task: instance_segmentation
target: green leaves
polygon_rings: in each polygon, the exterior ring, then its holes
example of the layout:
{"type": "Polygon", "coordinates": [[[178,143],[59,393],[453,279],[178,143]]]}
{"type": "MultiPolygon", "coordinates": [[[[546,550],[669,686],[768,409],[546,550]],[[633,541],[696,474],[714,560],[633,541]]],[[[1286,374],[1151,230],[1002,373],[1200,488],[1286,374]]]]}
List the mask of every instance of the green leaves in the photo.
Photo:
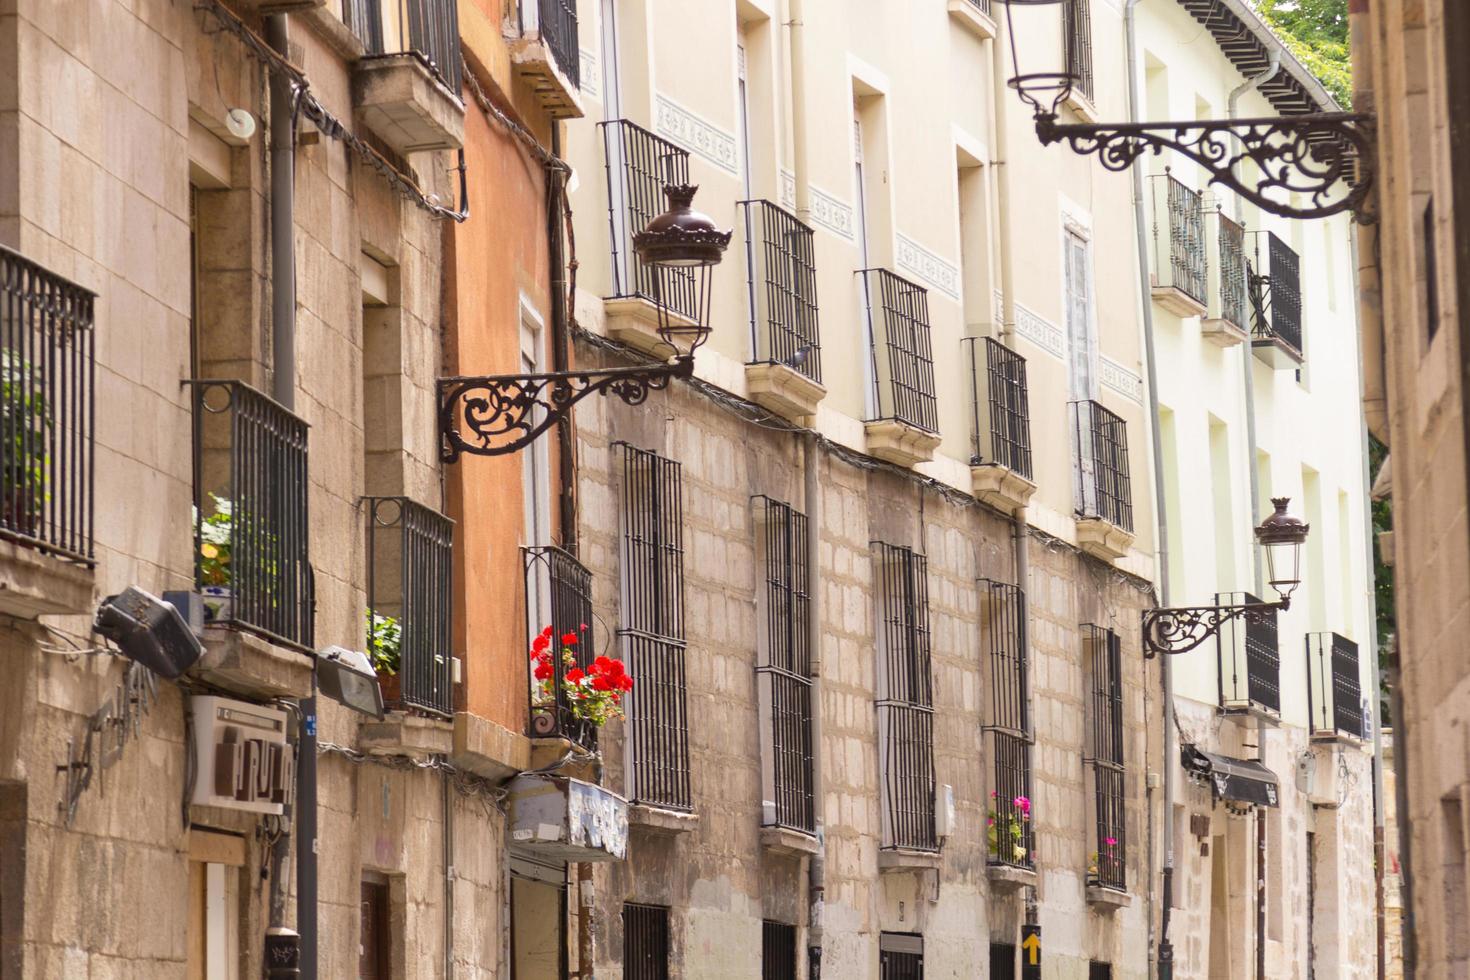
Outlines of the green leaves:
{"type": "Polygon", "coordinates": [[[367,620],[369,643],[368,655],[375,671],[380,674],[392,675],[396,674],[400,666],[402,630],[399,620],[394,617],[379,615],[368,609],[367,620]]]}
{"type": "Polygon", "coordinates": [[[1263,18],[1281,38],[1287,48],[1322,84],[1345,110],[1352,107],[1352,77],[1349,47],[1347,0],[1260,0],[1259,9],[1263,18]]]}

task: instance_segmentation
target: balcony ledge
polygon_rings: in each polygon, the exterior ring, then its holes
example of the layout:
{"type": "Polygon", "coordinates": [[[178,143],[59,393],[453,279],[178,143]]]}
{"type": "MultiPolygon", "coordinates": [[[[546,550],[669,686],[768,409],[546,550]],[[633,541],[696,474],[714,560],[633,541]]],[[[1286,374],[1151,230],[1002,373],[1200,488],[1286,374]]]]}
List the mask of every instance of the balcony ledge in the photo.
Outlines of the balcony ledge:
{"type": "Polygon", "coordinates": [[[912,848],[897,847],[880,849],[878,853],[878,865],[880,872],[914,872],[940,869],[943,865],[943,854],[938,850],[924,850],[912,848]]]}
{"type": "Polygon", "coordinates": [[[510,42],[510,57],[515,70],[532,88],[539,103],[553,119],[582,118],[585,114],[578,87],[569,80],[558,66],[551,48],[538,33],[531,33],[510,42]]]}
{"type": "Polygon", "coordinates": [[[932,460],[941,441],[941,436],[895,418],[864,422],[867,439],[867,453],[875,457],[905,467],[932,460]]]}
{"type": "Polygon", "coordinates": [[[32,547],[6,539],[0,539],[0,613],[18,619],[30,620],[45,615],[90,614],[94,608],[95,573],[93,569],[52,556],[32,547]]]}
{"type": "Polygon", "coordinates": [[[530,767],[531,755],[531,740],[491,720],[470,712],[457,712],[454,717],[450,761],[456,766],[488,779],[501,780],[521,772],[530,767]]]}
{"type": "Polygon", "coordinates": [[[599,766],[595,755],[582,746],[568,738],[560,736],[530,738],[529,770],[554,772],[555,775],[569,777],[593,784],[599,784],[598,772],[599,766]]]}
{"type": "Polygon", "coordinates": [[[312,690],[313,656],[301,651],[278,645],[249,631],[228,627],[207,627],[204,631],[202,656],[188,674],[225,690],[250,698],[264,699],[278,697],[296,699],[310,697],[312,690]]]}
{"type": "Polygon", "coordinates": [[[1089,883],[1086,888],[1086,902],[1105,914],[1109,914],[1132,905],[1132,896],[1126,892],[1103,886],[1089,883]]]}
{"type": "Polygon", "coordinates": [[[363,123],[399,153],[405,155],[416,152],[459,148],[463,145],[464,107],[455,94],[448,91],[415,55],[408,53],[367,57],[358,62],[353,77],[354,103],[363,123]]]}
{"type": "Polygon", "coordinates": [[[1152,298],[1164,309],[1182,318],[1201,317],[1207,312],[1207,306],[1176,286],[1161,286],[1156,283],[1151,288],[1152,298]]]}
{"type": "Polygon", "coordinates": [[[1013,892],[1035,884],[1038,876],[1035,870],[1006,864],[992,863],[987,865],[986,873],[992,890],[1002,892],[1013,892]]]}
{"type": "Polygon", "coordinates": [[[1100,114],[1093,100],[1074,90],[1069,93],[1064,102],[1065,106],[1076,114],[1081,122],[1092,124],[1100,121],[1100,114]]]}
{"type": "Polygon", "coordinates": [[[1078,545],[1083,551],[1104,561],[1113,562],[1127,555],[1134,541],[1133,534],[1101,518],[1091,517],[1089,518],[1078,518],[1076,522],[1078,545]]]}
{"type": "Polygon", "coordinates": [[[1037,484],[1013,470],[998,463],[987,463],[971,467],[973,493],[978,498],[1009,513],[1014,513],[1026,507],[1037,488],[1037,484]]]}
{"type": "Polygon", "coordinates": [[[1280,712],[1255,703],[1237,702],[1225,705],[1217,709],[1218,714],[1248,727],[1253,727],[1257,721],[1262,722],[1270,726],[1275,727],[1281,724],[1280,712]]]}
{"type": "Polygon", "coordinates": [[[1221,318],[1205,318],[1201,324],[1201,331],[1204,339],[1221,348],[1228,348],[1236,346],[1248,339],[1248,334],[1246,330],[1227,319],[1221,318]]]}
{"type": "Polygon", "coordinates": [[[820,843],[814,835],[801,831],[785,827],[773,826],[762,826],[760,830],[760,843],[762,847],[774,853],[797,856],[817,854],[820,849],[820,843]]]}
{"type": "Polygon", "coordinates": [[[818,405],[827,393],[825,387],[786,364],[766,362],[747,364],[745,368],[748,395],[752,401],[797,424],[805,424],[816,413],[818,405]]]}
{"type": "Polygon", "coordinates": [[[948,0],[948,12],[962,27],[982,40],[993,39],[998,35],[995,21],[978,7],[972,0],[948,0]]]}
{"type": "Polygon", "coordinates": [[[1269,338],[1252,339],[1252,350],[1255,356],[1275,370],[1294,370],[1300,367],[1304,359],[1302,353],[1296,350],[1288,343],[1274,336],[1269,338]]]}
{"type": "Polygon", "coordinates": [[[640,828],[652,835],[672,837],[691,832],[699,827],[700,817],[696,813],[674,810],[650,804],[637,803],[628,805],[628,822],[630,826],[640,828]]]}
{"type": "Polygon", "coordinates": [[[1347,748],[1362,749],[1366,744],[1367,740],[1361,737],[1335,730],[1322,730],[1312,732],[1309,739],[1310,744],[1314,748],[1320,747],[1324,748],[1342,746],[1347,748]]]}
{"type": "MultiPolygon", "coordinates": [[[[662,359],[670,358],[674,352],[670,345],[658,334],[659,320],[659,309],[653,302],[640,296],[606,298],[604,302],[607,333],[609,337],[645,354],[662,359]]],[[[669,313],[671,326],[693,326],[693,321],[674,313],[669,313]]]]}
{"type": "Polygon", "coordinates": [[[261,16],[286,13],[298,14],[327,5],[325,0],[231,0],[229,5],[232,12],[241,15],[257,14],[261,16]]]}
{"type": "Polygon", "coordinates": [[[391,711],[383,721],[370,721],[363,724],[360,736],[360,749],[370,755],[381,756],[425,757],[435,755],[448,755],[453,751],[455,728],[453,722],[402,711],[391,711]]]}

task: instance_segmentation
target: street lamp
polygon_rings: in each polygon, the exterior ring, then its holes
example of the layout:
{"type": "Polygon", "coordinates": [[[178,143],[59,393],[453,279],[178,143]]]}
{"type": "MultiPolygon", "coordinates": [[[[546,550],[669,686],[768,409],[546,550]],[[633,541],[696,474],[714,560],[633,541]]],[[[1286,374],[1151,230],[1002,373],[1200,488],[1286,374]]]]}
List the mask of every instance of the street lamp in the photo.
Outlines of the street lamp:
{"type": "Polygon", "coordinates": [[[659,322],[658,334],[674,353],[667,361],[657,364],[589,371],[571,371],[516,375],[445,377],[438,382],[441,459],[454,463],[462,453],[495,457],[519,451],[567,415],[576,403],[592,393],[613,393],[630,405],[642,404],[651,390],[666,389],[673,377],[692,377],[694,351],[705,342],[710,331],[710,283],[712,268],[720,262],[733,234],[692,208],[696,186],[672,185],[664,188],[670,206],[633,237],[634,249],[640,261],[652,271],[659,322]],[[676,296],[691,302],[679,306],[694,316],[676,313],[671,305],[676,296]]]}
{"type": "Polygon", "coordinates": [[[1226,622],[1240,618],[1253,622],[1267,621],[1278,610],[1289,609],[1291,593],[1300,585],[1300,551],[1309,531],[1309,525],[1287,513],[1289,498],[1273,498],[1274,511],[1255,530],[1255,541],[1266,550],[1269,582],[1280,597],[1277,601],[1186,607],[1164,607],[1145,610],[1142,616],[1142,637],[1145,657],[1150,659],[1160,654],[1171,655],[1186,653],[1217,634],[1226,622]]]}

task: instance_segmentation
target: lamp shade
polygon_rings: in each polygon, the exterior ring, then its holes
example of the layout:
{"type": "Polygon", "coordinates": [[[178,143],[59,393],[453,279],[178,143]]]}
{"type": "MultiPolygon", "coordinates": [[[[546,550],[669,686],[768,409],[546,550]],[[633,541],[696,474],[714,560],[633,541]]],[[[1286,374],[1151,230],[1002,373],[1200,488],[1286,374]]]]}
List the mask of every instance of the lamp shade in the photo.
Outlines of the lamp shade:
{"type": "Polygon", "coordinates": [[[1055,116],[1060,106],[1070,94],[1077,77],[1071,64],[1070,45],[1071,18],[1076,15],[1075,0],[1000,0],[1006,4],[1006,29],[1014,72],[1007,82],[1037,115],[1055,116]]]}
{"type": "Polygon", "coordinates": [[[1266,551],[1269,584],[1286,601],[1300,583],[1300,552],[1309,532],[1309,525],[1287,512],[1289,497],[1272,498],[1274,510],[1255,530],[1256,540],[1266,551]]]}
{"type": "Polygon", "coordinates": [[[720,230],[712,219],[692,208],[692,200],[698,188],[692,185],[670,185],[664,187],[669,209],[651,220],[644,230],[634,235],[633,247],[640,262],[649,267],[655,285],[660,337],[680,355],[690,354],[707,339],[710,328],[710,270],[722,260],[733,232],[720,230]]]}

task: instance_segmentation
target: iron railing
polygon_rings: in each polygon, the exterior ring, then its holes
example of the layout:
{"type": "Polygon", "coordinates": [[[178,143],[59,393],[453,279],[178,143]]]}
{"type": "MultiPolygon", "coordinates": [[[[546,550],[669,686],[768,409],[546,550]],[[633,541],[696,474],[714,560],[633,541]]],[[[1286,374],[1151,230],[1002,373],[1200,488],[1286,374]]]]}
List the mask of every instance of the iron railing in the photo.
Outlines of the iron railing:
{"type": "Polygon", "coordinates": [[[189,383],[193,388],[195,547],[197,580],[205,596],[206,615],[214,622],[248,629],[276,642],[305,649],[313,648],[314,589],[309,553],[307,424],[270,398],[242,382],[229,380],[196,380],[189,383]]]}
{"type": "Polygon", "coordinates": [[[557,65],[568,81],[575,87],[580,87],[580,57],[577,0],[537,0],[539,28],[542,40],[550,50],[557,65]]]}
{"type": "Polygon", "coordinates": [[[1094,775],[1095,857],[1090,859],[1088,876],[1091,883],[1121,891],[1126,889],[1125,763],[1122,684],[1121,640],[1114,631],[1091,624],[1082,627],[1089,692],[1088,712],[1090,727],[1087,762],[1092,766],[1094,775]]]}
{"type": "MultiPolygon", "coordinates": [[[[1277,714],[1280,710],[1280,660],[1277,615],[1272,609],[1256,617],[1234,619],[1224,624],[1216,636],[1218,656],[1217,668],[1221,708],[1234,710],[1261,708],[1277,714]]],[[[1216,594],[1216,603],[1222,605],[1260,602],[1253,594],[1242,592],[1216,594]]]]}
{"type": "Polygon", "coordinates": [[[0,536],[63,559],[89,566],[94,563],[93,528],[94,435],[95,411],[94,293],[48,271],[6,247],[0,246],[0,403],[0,536]]]}
{"type": "Polygon", "coordinates": [[[994,778],[986,831],[990,863],[1032,868],[1034,860],[1034,836],[1030,815],[1031,780],[1026,613],[1024,592],[1015,585],[983,579],[978,582],[982,603],[982,632],[986,646],[984,655],[990,666],[992,703],[987,726],[990,732],[994,778]]]}
{"type": "Polygon", "coordinates": [[[880,980],[923,980],[923,936],[916,933],[880,933],[880,980]]]}
{"type": "Polygon", "coordinates": [[[993,795],[987,821],[987,839],[989,863],[1028,869],[1033,868],[1035,843],[1032,819],[1032,774],[1029,738],[996,729],[990,734],[994,769],[993,795]]]}
{"type": "Polygon", "coordinates": [[[1072,88],[1090,101],[1094,96],[1093,59],[1091,40],[1090,0],[1068,0],[1063,5],[1064,27],[1064,38],[1067,70],[1073,77],[1072,88]]]}
{"type": "Polygon", "coordinates": [[[1025,358],[991,337],[978,338],[972,337],[961,340],[968,349],[972,395],[972,450],[971,465],[998,464],[1028,479],[1032,477],[1032,455],[1029,424],[1029,405],[1025,358]]]}
{"type": "Polygon", "coordinates": [[[1221,213],[1217,215],[1218,220],[1219,274],[1221,317],[1243,330],[1248,329],[1249,292],[1247,286],[1245,251],[1245,233],[1243,227],[1221,213]]]}
{"type": "Polygon", "coordinates": [[[776,363],[788,365],[819,384],[821,377],[815,259],[813,230],[777,205],[764,199],[738,202],[744,208],[753,363],[776,363]]]}
{"type": "Polygon", "coordinates": [[[614,298],[635,297],[656,303],[661,301],[670,311],[690,319],[697,319],[701,310],[698,281],[692,270],[669,268],[659,277],[652,268],[644,266],[631,247],[632,237],[666,209],[665,187],[689,183],[689,152],[626,119],[598,123],[603,135],[608,196],[614,298]]]}
{"type": "Polygon", "coordinates": [[[596,655],[592,629],[591,572],[569,552],[555,546],[523,547],[527,613],[528,647],[546,625],[552,628],[552,675],[544,685],[531,676],[530,732],[531,737],[562,737],[589,749],[596,744],[596,726],[576,718],[567,702],[562,683],[569,668],[560,653],[565,648],[572,651],[572,665],[586,673],[596,655]],[[577,643],[568,645],[561,640],[569,634],[576,637],[577,643]]]}
{"type": "Polygon", "coordinates": [[[1205,303],[1207,298],[1207,268],[1203,209],[1200,194],[1186,186],[1170,174],[1166,173],[1150,178],[1156,182],[1163,181],[1163,193],[1154,195],[1155,206],[1153,227],[1155,260],[1157,264],[1159,285],[1172,286],[1199,303],[1205,303]],[[1167,282],[1161,273],[1167,255],[1167,282]],[[1160,203],[1165,213],[1159,215],[1160,203]],[[1165,234],[1168,241],[1160,241],[1165,234]],[[1161,217],[1165,226],[1160,228],[1161,217]]]}
{"type": "Polygon", "coordinates": [[[764,919],[762,941],[762,980],[797,980],[798,975],[797,946],[797,927],[793,925],[764,919]]]}
{"type": "Polygon", "coordinates": [[[1074,446],[1077,453],[1077,512],[1083,518],[1099,518],[1130,533],[1134,529],[1126,425],[1119,416],[1094,401],[1073,402],[1074,446]]]}
{"type": "Polygon", "coordinates": [[[937,412],[927,296],[927,290],[885,269],[872,268],[861,270],[870,335],[875,414],[872,420],[894,419],[930,432],[938,432],[937,412]]]}
{"type": "Polygon", "coordinates": [[[368,58],[405,53],[416,56],[456,99],[461,98],[462,70],[456,0],[343,0],[342,19],[363,44],[368,58]]]}
{"type": "Polygon", "coordinates": [[[631,799],[676,810],[692,810],[686,697],[681,464],[621,442],[623,454],[622,600],[619,634],[629,671],[637,685],[628,697],[628,754],[631,758],[631,799]]]}
{"type": "Polygon", "coordinates": [[[938,850],[935,822],[935,777],[933,757],[933,708],[926,558],[910,549],[875,541],[871,544],[880,601],[880,641],[877,713],[879,726],[884,829],[883,847],[938,850]]]}
{"type": "Polygon", "coordinates": [[[364,497],[367,513],[367,554],[368,650],[375,659],[393,659],[391,646],[384,648],[384,642],[397,644],[397,667],[391,669],[397,678],[398,698],[387,707],[416,709],[448,717],[453,714],[452,627],[452,558],[453,522],[437,512],[402,496],[364,497]]]}
{"type": "Polygon", "coordinates": [[[1272,232],[1257,232],[1255,263],[1246,263],[1252,309],[1252,335],[1256,343],[1278,343],[1286,347],[1299,358],[1303,354],[1301,285],[1299,257],[1293,249],[1272,232]],[[1261,253],[1261,237],[1266,238],[1266,251],[1264,264],[1261,253]]]}
{"type": "Polygon", "coordinates": [[[1360,677],[1358,645],[1347,638],[1333,632],[1307,633],[1306,640],[1308,675],[1308,704],[1311,735],[1341,734],[1361,739],[1365,737],[1363,702],[1360,677]]]}
{"type": "Polygon", "coordinates": [[[991,15],[991,0],[969,0],[970,3],[987,16],[991,15]]]}
{"type": "Polygon", "coordinates": [[[765,645],[757,674],[759,700],[763,724],[769,724],[769,736],[763,736],[763,800],[768,801],[762,822],[813,834],[815,827],[814,813],[809,578],[807,554],[809,535],[807,517],[785,503],[758,496],[754,503],[763,510],[764,554],[766,584],[762,600],[766,630],[765,645]]]}
{"type": "Polygon", "coordinates": [[[623,977],[627,980],[668,980],[670,944],[669,911],[668,907],[625,902],[622,915],[623,935],[623,977]]]}

